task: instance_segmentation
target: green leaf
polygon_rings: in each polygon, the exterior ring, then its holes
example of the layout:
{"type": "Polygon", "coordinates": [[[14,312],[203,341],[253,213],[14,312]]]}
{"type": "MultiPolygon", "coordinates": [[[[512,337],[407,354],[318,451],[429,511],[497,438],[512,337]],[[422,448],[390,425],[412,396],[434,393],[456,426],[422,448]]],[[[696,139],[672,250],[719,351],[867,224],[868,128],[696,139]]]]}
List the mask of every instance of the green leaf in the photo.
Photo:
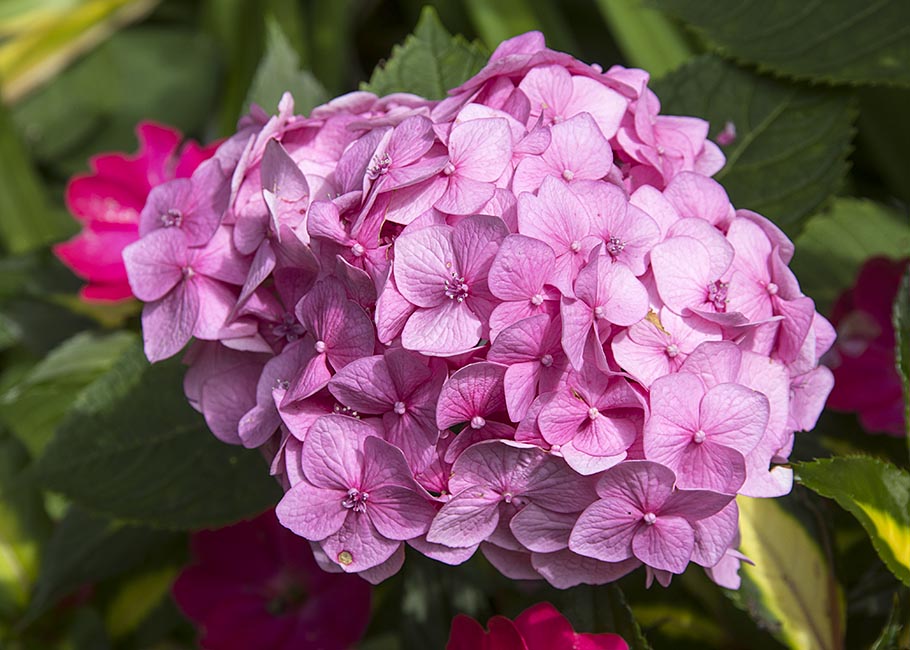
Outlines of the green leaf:
{"type": "Polygon", "coordinates": [[[775,499],[757,499],[740,496],[736,499],[740,509],[741,551],[753,561],[755,565],[743,564],[739,570],[744,583],[736,597],[742,600],[754,617],[772,626],[772,632],[784,643],[795,650],[840,650],[844,649],[843,612],[843,596],[830,565],[818,543],[803,524],[775,499]]]}
{"type": "Polygon", "coordinates": [[[143,564],[161,548],[182,540],[182,534],[126,524],[104,517],[94,515],[73,506],[55,529],[47,547],[46,558],[42,565],[26,618],[33,620],[45,612],[62,598],[87,583],[97,583],[119,575],[143,564]]]}
{"type": "Polygon", "coordinates": [[[896,362],[898,373],[902,380],[904,405],[904,420],[908,447],[910,447],[910,265],[908,265],[901,280],[893,309],[893,322],[896,340],[896,362]]]}
{"type": "Polygon", "coordinates": [[[0,619],[7,618],[26,604],[40,564],[41,546],[49,533],[50,523],[44,508],[40,492],[26,472],[29,461],[28,453],[18,441],[0,428],[0,619]]]}
{"type": "Polygon", "coordinates": [[[116,365],[81,394],[36,466],[38,478],[50,489],[58,491],[85,508],[118,519],[160,527],[182,529],[221,526],[255,514],[278,501],[280,491],[260,453],[223,444],[209,432],[201,416],[188,405],[182,389],[183,368],[176,358],[150,367],[137,344],[116,365]]]}
{"type": "Polygon", "coordinates": [[[644,4],[641,0],[597,0],[597,4],[625,58],[631,66],[646,69],[655,80],[678,68],[692,58],[695,53],[682,32],[682,29],[660,12],[644,4]]]}
{"type": "Polygon", "coordinates": [[[393,48],[391,56],[387,62],[374,70],[369,82],[362,85],[362,89],[381,96],[397,92],[413,93],[431,99],[443,99],[448,90],[457,87],[481,69],[486,62],[488,55],[478,43],[469,43],[463,37],[450,35],[441,24],[435,10],[430,7],[425,7],[413,34],[407,37],[404,43],[393,48]]]}
{"type": "Polygon", "coordinates": [[[878,0],[866,2],[851,0],[815,0],[803,3],[742,0],[735,2],[713,2],[709,0],[656,0],[658,6],[689,23],[718,45],[724,53],[789,76],[833,83],[868,84],[878,83],[910,85],[910,4],[904,0],[878,0]]]}
{"type": "Polygon", "coordinates": [[[856,517],[868,533],[877,552],[891,572],[906,585],[910,586],[910,474],[889,463],[863,456],[839,457],[798,464],[798,480],[805,486],[823,496],[834,499],[838,504],[856,517]]]}
{"type": "Polygon", "coordinates": [[[141,121],[151,120],[170,125],[188,134],[200,132],[211,116],[216,95],[218,53],[210,39],[200,32],[175,27],[165,28],[142,25],[119,32],[15,107],[14,118],[35,157],[62,178],[85,170],[88,156],[101,151],[132,151],[135,147],[134,127],[141,121]]]}
{"type": "Polygon", "coordinates": [[[245,104],[247,108],[254,102],[268,111],[275,110],[284,91],[290,91],[295,101],[295,112],[305,114],[328,99],[327,92],[313,75],[309,71],[300,69],[299,56],[275,19],[270,17],[266,21],[267,34],[265,55],[260,63],[252,82],[245,104]]]}
{"type": "Polygon", "coordinates": [[[52,211],[46,198],[46,190],[35,171],[6,108],[0,102],[0,216],[0,247],[11,253],[21,253],[33,250],[67,235],[74,228],[66,214],[52,211]]]}
{"type": "Polygon", "coordinates": [[[106,617],[106,626],[112,639],[121,639],[136,630],[154,611],[169,594],[171,586],[180,570],[179,566],[168,565],[168,566],[149,568],[136,575],[119,587],[108,609],[106,617]]]}
{"type": "Polygon", "coordinates": [[[660,98],[663,114],[699,116],[710,122],[709,134],[716,137],[728,121],[736,125],[736,139],[723,149],[728,163],[715,177],[727,190],[735,206],[760,212],[791,234],[797,233],[803,221],[839,190],[848,168],[847,158],[853,135],[853,112],[848,95],[824,89],[798,86],[758,75],[711,56],[703,56],[654,83],[654,90],[660,98]]]}
{"type": "Polygon", "coordinates": [[[106,335],[98,335],[83,331],[53,350],[28,372],[26,376],[0,396],[0,417],[28,447],[33,456],[37,457],[51,438],[56,427],[81,391],[110,368],[126,351],[135,345],[137,338],[132,332],[122,331],[106,335]]]}
{"type": "Polygon", "coordinates": [[[499,0],[495,3],[484,0],[465,0],[464,5],[478,34],[488,48],[494,48],[503,41],[526,32],[535,30],[545,32],[548,44],[551,48],[563,51],[577,52],[579,48],[572,34],[564,6],[549,0],[499,0]]]}
{"type": "Polygon", "coordinates": [[[863,199],[836,198],[827,211],[811,216],[803,231],[795,240],[795,255],[791,265],[805,293],[813,298],[821,313],[827,313],[840,293],[855,283],[859,268],[869,257],[880,256],[899,258],[907,255],[910,250],[910,222],[888,206],[863,199]]]}
{"type": "Polygon", "coordinates": [[[900,650],[910,647],[910,593],[906,589],[893,592],[893,603],[891,612],[887,622],[875,643],[871,646],[870,650],[900,650]]]}

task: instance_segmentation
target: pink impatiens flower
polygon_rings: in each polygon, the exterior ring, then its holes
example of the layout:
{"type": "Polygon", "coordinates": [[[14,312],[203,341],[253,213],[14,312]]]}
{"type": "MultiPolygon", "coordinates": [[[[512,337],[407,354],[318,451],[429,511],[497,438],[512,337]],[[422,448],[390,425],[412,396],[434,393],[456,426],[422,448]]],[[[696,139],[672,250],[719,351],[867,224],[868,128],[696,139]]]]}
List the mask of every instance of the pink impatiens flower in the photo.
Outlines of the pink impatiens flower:
{"type": "Polygon", "coordinates": [[[139,152],[132,156],[116,153],[101,154],[90,161],[92,174],[71,178],[66,190],[66,203],[70,211],[83,226],[82,232],[67,242],[55,245],[54,253],[78,275],[89,282],[80,293],[84,299],[94,301],[118,301],[132,296],[121,254],[125,247],[139,238],[139,217],[150,191],[158,184],[175,178],[188,179],[199,165],[213,155],[217,144],[202,149],[192,140],[180,147],[181,135],[177,130],[150,122],[141,122],[136,129],[139,142],[139,152]]]}
{"type": "Polygon", "coordinates": [[[400,548],[402,542],[426,533],[435,511],[426,494],[414,480],[401,451],[375,435],[378,429],[368,423],[351,417],[330,415],[319,419],[311,428],[303,445],[302,458],[303,479],[291,488],[278,505],[276,512],[280,521],[297,534],[319,544],[329,562],[347,572],[360,572],[377,566],[389,560],[400,548]]]}
{"type": "Polygon", "coordinates": [[[576,633],[567,619],[551,603],[540,603],[525,610],[513,621],[501,616],[492,617],[487,624],[488,632],[475,620],[462,614],[454,618],[446,650],[629,650],[626,643],[619,635],[604,633],[576,633]]]}
{"type": "Polygon", "coordinates": [[[192,538],[193,562],[182,571],[173,586],[173,596],[180,609],[200,627],[199,644],[205,650],[245,650],[255,647],[265,647],[276,650],[344,650],[360,639],[367,627],[370,611],[370,586],[358,577],[324,572],[317,566],[308,543],[279,524],[272,510],[254,519],[217,530],[195,533],[192,538]]]}
{"type": "Polygon", "coordinates": [[[910,263],[908,259],[897,261],[880,258],[871,258],[860,269],[855,285],[841,295],[833,308],[832,323],[837,329],[838,338],[830,355],[824,360],[834,371],[835,383],[827,404],[833,410],[858,413],[861,425],[869,432],[883,432],[900,436],[907,435],[907,424],[904,420],[904,413],[901,381],[895,366],[895,335],[892,320],[892,305],[897,295],[900,279],[910,263]]]}

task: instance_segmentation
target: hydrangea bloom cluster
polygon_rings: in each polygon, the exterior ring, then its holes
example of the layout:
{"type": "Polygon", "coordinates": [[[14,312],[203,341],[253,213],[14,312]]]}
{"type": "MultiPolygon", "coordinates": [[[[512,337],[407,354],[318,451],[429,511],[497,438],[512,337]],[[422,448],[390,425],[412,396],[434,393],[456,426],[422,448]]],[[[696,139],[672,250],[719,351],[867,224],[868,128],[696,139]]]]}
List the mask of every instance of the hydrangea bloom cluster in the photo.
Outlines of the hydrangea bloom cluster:
{"type": "Polygon", "coordinates": [[[723,188],[710,177],[725,161],[700,118],[664,116],[644,71],[614,67],[606,71],[545,47],[541,34],[530,33],[502,43],[483,70],[438,103],[407,95],[352,93],[299,117],[286,95],[275,117],[256,109],[218,150],[205,174],[158,186],[140,221],[141,240],[124,251],[132,289],[142,301],[146,353],[153,362],[174,355],[194,337],[185,384],[188,398],[223,442],[263,449],[287,492],[276,510],[282,524],[310,542],[326,570],[355,572],[376,583],[402,567],[405,545],[445,563],[463,563],[479,549],[503,574],[516,579],[544,578],[557,587],[612,581],[642,565],[663,584],[694,562],[727,587],[737,585],[737,494],[768,498],[789,492],[793,475],[785,463],[796,431],[812,428],[832,386],[831,372],[817,363],[835,336],[788,268],[794,245],[758,213],[733,208],[723,188]]]}

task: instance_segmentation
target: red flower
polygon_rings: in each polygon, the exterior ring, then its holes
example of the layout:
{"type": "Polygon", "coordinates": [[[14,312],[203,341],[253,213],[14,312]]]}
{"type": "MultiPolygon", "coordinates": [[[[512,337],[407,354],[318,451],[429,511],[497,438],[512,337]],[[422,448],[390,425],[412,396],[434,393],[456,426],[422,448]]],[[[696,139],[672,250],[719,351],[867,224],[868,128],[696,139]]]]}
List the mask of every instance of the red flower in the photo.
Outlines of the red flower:
{"type": "Polygon", "coordinates": [[[540,603],[525,610],[513,621],[501,616],[490,618],[487,633],[478,622],[468,616],[460,615],[453,620],[447,650],[628,650],[628,645],[620,636],[613,634],[598,634],[576,633],[567,619],[551,603],[540,603]]]}
{"type": "Polygon", "coordinates": [[[861,424],[867,431],[902,435],[906,434],[901,381],[895,365],[895,335],[892,320],[892,311],[901,278],[910,260],[897,261],[884,258],[871,258],[860,269],[855,286],[841,295],[834,307],[831,321],[838,331],[835,346],[824,360],[834,373],[835,384],[826,405],[835,411],[857,412],[861,424]]]}
{"type": "Polygon", "coordinates": [[[280,525],[272,510],[252,520],[217,530],[195,533],[192,538],[192,550],[197,562],[183,570],[173,586],[173,595],[180,609],[201,628],[200,646],[207,650],[248,650],[252,648],[267,648],[271,650],[342,650],[348,648],[362,636],[369,622],[371,587],[356,575],[323,572],[314,559],[309,543],[280,525]]]}
{"type": "Polygon", "coordinates": [[[53,249],[58,258],[89,283],[81,290],[81,296],[88,301],[117,301],[132,297],[121,255],[123,248],[138,239],[138,218],[152,187],[168,180],[189,177],[202,162],[213,155],[218,143],[203,148],[191,140],[181,145],[182,136],[177,130],[150,122],[142,122],[136,128],[140,148],[137,154],[107,153],[93,157],[90,162],[92,173],[72,178],[67,186],[65,198],[69,210],[83,226],[82,232],[69,241],[56,245],[53,249]]]}

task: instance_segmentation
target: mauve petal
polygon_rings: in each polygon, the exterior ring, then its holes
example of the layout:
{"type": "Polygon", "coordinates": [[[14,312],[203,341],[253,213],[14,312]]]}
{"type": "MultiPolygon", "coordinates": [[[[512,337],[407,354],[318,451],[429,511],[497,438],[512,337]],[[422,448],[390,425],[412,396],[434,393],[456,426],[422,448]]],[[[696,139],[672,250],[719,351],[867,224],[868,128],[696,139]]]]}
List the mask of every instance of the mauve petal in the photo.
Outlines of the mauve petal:
{"type": "Polygon", "coordinates": [[[469,286],[481,285],[485,283],[490,267],[503,239],[508,235],[508,229],[504,222],[497,217],[482,215],[466,217],[456,225],[452,234],[452,247],[457,261],[457,265],[469,286]]]}
{"type": "Polygon", "coordinates": [[[453,228],[446,226],[431,226],[417,230],[406,231],[395,241],[395,256],[394,271],[396,286],[403,297],[418,307],[431,308],[449,301],[445,292],[447,282],[455,276],[463,275],[463,269],[458,267],[452,243],[453,228]]]}
{"type": "Polygon", "coordinates": [[[313,541],[321,541],[341,528],[348,516],[356,518],[357,514],[343,507],[342,502],[346,497],[346,489],[316,487],[306,481],[300,481],[286,493],[276,507],[276,513],[281,524],[300,536],[313,541]]]}
{"type": "Polygon", "coordinates": [[[712,567],[722,560],[727,551],[734,543],[738,530],[738,509],[735,499],[716,514],[694,522],[693,527],[695,534],[695,545],[692,558],[693,561],[705,567],[712,567]]]}
{"type": "Polygon", "coordinates": [[[677,486],[686,489],[705,489],[727,494],[735,494],[744,483],[746,476],[745,460],[740,452],[722,445],[706,442],[701,444],[689,443],[672,463],[668,462],[668,466],[677,473],[677,486]]]}
{"type": "Polygon", "coordinates": [[[599,499],[581,514],[572,530],[569,541],[569,548],[577,554],[607,562],[620,562],[632,557],[632,540],[638,528],[642,525],[640,512],[637,518],[630,516],[624,503],[599,499]]]}
{"type": "Polygon", "coordinates": [[[465,352],[476,346],[482,335],[482,322],[465,303],[454,300],[446,300],[437,306],[426,309],[418,309],[411,314],[401,333],[402,346],[407,349],[417,351],[429,356],[449,356],[465,352]]]}
{"type": "Polygon", "coordinates": [[[520,301],[529,301],[534,295],[543,293],[543,286],[548,280],[555,261],[553,250],[545,243],[534,238],[514,233],[504,239],[490,268],[488,280],[490,291],[501,300],[520,301]]]}
{"type": "Polygon", "coordinates": [[[766,395],[737,384],[720,384],[709,389],[701,401],[700,412],[701,426],[712,442],[737,450],[744,455],[751,451],[759,442],[767,427],[769,408],[769,401],[766,395]]]}
{"type": "Polygon", "coordinates": [[[675,490],[659,509],[659,514],[668,516],[681,517],[691,522],[716,514],[734,499],[734,495],[705,490],[675,490]]]}
{"type": "Polygon", "coordinates": [[[365,513],[355,513],[346,519],[340,530],[320,542],[320,546],[334,565],[339,566],[345,573],[354,573],[377,567],[392,557],[401,546],[401,541],[390,540],[379,534],[365,513]]]}
{"type": "Polygon", "coordinates": [[[129,278],[131,288],[135,296],[146,302],[154,301],[160,299],[182,280],[184,273],[183,269],[188,265],[188,245],[184,233],[177,229],[164,229],[154,232],[123,249],[123,257],[129,278]]]}
{"type": "Polygon", "coordinates": [[[547,553],[558,551],[567,548],[571,531],[578,517],[576,513],[559,513],[545,509],[533,503],[526,506],[512,517],[509,525],[512,532],[518,541],[532,552],[547,553]]]}
{"type": "Polygon", "coordinates": [[[359,412],[371,414],[380,414],[389,411],[398,398],[384,359],[381,355],[358,359],[347,365],[333,377],[328,386],[331,393],[343,404],[359,412]]]}
{"type": "Polygon", "coordinates": [[[371,490],[368,506],[368,514],[379,532],[390,539],[407,540],[420,536],[427,532],[436,512],[430,501],[413,490],[396,486],[387,486],[371,490]]]}
{"type": "Polygon", "coordinates": [[[444,193],[432,206],[438,210],[447,214],[462,215],[467,215],[478,212],[493,196],[495,191],[495,186],[492,182],[479,181],[469,177],[453,175],[449,177],[449,183],[444,193]]]}
{"type": "Polygon", "coordinates": [[[470,421],[475,415],[488,416],[502,410],[505,406],[503,382],[506,367],[485,361],[465,366],[453,374],[443,386],[437,402],[436,411],[437,426],[443,430],[461,423],[470,421]]]}
{"type": "Polygon", "coordinates": [[[481,487],[469,487],[451,498],[436,515],[426,536],[427,541],[457,548],[463,548],[475,545],[487,538],[495,529],[499,520],[499,504],[500,496],[492,491],[481,487]]]}
{"type": "Polygon", "coordinates": [[[337,415],[322,416],[311,426],[304,443],[302,458],[303,469],[309,482],[318,487],[347,490],[360,484],[363,470],[363,442],[367,437],[376,433],[375,429],[366,422],[345,416],[337,415]]]}
{"type": "Polygon", "coordinates": [[[455,176],[465,177],[477,181],[493,182],[501,176],[511,159],[511,136],[507,120],[500,118],[469,120],[453,127],[448,142],[450,159],[456,168],[455,176]]]}
{"type": "Polygon", "coordinates": [[[531,562],[531,553],[524,551],[516,551],[502,548],[493,544],[484,542],[480,547],[483,554],[490,564],[506,577],[512,580],[539,580],[541,577],[534,568],[531,562]]]}
{"type": "Polygon", "coordinates": [[[638,528],[632,541],[632,547],[635,557],[653,568],[679,574],[683,572],[688,564],[694,549],[694,534],[691,524],[680,517],[668,516],[659,516],[653,525],[643,525],[638,528]]]}
{"type": "MultiPolygon", "coordinates": [[[[404,564],[405,556],[404,544],[400,544],[395,552],[387,559],[383,562],[369,569],[362,570],[357,573],[358,576],[372,585],[377,585],[399,572],[404,564]]],[[[298,650],[295,648],[287,648],[287,650],[298,650]]]]}
{"type": "Polygon", "coordinates": [[[187,282],[180,282],[177,286],[161,299],[146,303],[142,313],[142,325],[145,355],[153,363],[170,357],[179,352],[190,340],[200,312],[200,297],[194,288],[187,282]]]}

